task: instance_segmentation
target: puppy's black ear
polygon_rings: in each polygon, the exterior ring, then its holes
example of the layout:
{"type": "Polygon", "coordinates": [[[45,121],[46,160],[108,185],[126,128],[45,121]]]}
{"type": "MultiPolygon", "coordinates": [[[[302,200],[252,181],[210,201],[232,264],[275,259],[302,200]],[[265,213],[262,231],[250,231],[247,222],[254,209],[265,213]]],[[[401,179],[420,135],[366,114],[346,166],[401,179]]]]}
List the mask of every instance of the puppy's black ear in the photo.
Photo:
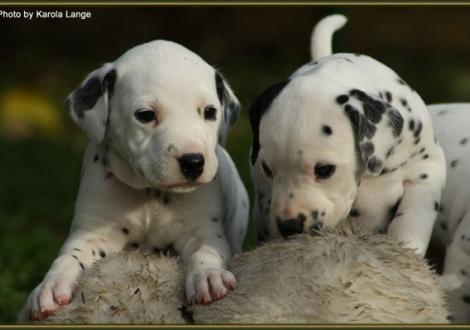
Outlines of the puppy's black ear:
{"type": "Polygon", "coordinates": [[[113,64],[107,63],[100,68],[90,73],[85,79],[65,100],[65,104],[68,109],[73,120],[84,131],[91,141],[96,143],[100,143],[104,137],[108,119],[109,107],[109,100],[117,75],[113,64]]]}
{"type": "Polygon", "coordinates": [[[261,146],[259,140],[259,127],[261,122],[261,118],[270,107],[275,98],[278,96],[289,83],[291,81],[287,80],[285,81],[279,82],[269,87],[258,96],[253,102],[250,108],[249,113],[250,122],[252,130],[253,135],[253,139],[250,154],[250,159],[251,165],[254,165],[257,159],[259,150],[261,146]]]}
{"type": "Polygon", "coordinates": [[[227,138],[229,129],[234,125],[238,118],[239,114],[241,110],[241,106],[239,101],[230,87],[219,71],[215,71],[215,82],[216,90],[219,101],[221,105],[222,112],[222,116],[220,125],[219,129],[218,138],[220,144],[225,145],[227,138]]]}
{"type": "Polygon", "coordinates": [[[337,102],[343,105],[346,116],[350,119],[360,157],[365,167],[366,172],[370,175],[379,175],[384,169],[389,158],[398,144],[402,136],[404,119],[398,110],[388,102],[373,95],[357,89],[352,89],[349,93],[337,96],[337,102]]]}

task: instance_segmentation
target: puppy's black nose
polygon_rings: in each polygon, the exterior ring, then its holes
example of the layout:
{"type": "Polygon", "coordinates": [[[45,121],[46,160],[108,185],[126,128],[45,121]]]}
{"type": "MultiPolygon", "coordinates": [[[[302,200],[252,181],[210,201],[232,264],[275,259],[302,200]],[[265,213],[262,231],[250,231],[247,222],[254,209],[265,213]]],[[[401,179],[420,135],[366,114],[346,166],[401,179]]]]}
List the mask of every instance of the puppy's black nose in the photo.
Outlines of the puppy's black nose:
{"type": "Polygon", "coordinates": [[[190,154],[185,154],[181,156],[178,160],[180,167],[180,169],[185,178],[191,180],[195,180],[203,173],[205,161],[203,155],[199,153],[188,153],[190,154]]]}
{"type": "Polygon", "coordinates": [[[302,233],[303,231],[304,224],[305,220],[305,216],[302,214],[297,217],[298,218],[282,220],[281,218],[277,217],[277,222],[278,228],[282,236],[285,238],[292,235],[302,233]]]}

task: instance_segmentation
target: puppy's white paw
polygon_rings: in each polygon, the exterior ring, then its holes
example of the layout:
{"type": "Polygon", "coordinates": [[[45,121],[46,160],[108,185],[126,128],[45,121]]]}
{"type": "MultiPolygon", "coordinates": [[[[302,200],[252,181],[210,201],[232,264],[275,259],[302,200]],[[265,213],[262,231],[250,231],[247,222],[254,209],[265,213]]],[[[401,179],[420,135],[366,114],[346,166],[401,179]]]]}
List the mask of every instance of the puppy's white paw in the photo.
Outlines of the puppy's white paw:
{"type": "Polygon", "coordinates": [[[34,289],[28,298],[27,305],[27,311],[29,319],[39,321],[51,316],[60,307],[69,304],[71,300],[77,284],[76,280],[60,279],[49,278],[51,279],[46,279],[34,289]]]}
{"type": "Polygon", "coordinates": [[[236,280],[233,274],[229,271],[217,268],[209,268],[207,269],[195,269],[188,274],[186,280],[186,295],[189,303],[206,304],[224,297],[229,290],[235,289],[236,285],[236,280]]]}

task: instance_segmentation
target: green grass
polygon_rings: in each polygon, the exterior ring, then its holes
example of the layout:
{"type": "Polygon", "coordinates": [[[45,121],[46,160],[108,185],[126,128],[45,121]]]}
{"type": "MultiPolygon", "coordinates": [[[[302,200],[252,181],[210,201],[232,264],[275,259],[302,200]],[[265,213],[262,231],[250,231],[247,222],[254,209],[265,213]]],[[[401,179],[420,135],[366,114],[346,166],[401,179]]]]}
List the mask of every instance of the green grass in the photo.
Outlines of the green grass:
{"type": "Polygon", "coordinates": [[[81,162],[81,146],[76,146],[70,141],[59,144],[41,140],[17,142],[8,142],[0,139],[0,153],[3,157],[0,167],[0,323],[14,322],[16,315],[32,288],[39,283],[53,260],[68,231],[69,225],[73,212],[74,199],[78,186],[81,162]]]}

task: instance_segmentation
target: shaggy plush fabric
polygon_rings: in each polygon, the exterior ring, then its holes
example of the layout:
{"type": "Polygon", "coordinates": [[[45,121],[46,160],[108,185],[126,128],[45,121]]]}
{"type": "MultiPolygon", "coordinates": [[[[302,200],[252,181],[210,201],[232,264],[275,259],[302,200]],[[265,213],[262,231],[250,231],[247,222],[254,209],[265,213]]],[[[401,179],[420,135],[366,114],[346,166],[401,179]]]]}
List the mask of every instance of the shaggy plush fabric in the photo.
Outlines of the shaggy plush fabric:
{"type": "Polygon", "coordinates": [[[71,305],[62,309],[53,317],[48,319],[46,323],[182,323],[186,322],[235,324],[246,323],[447,323],[444,294],[438,284],[437,277],[422,259],[385,237],[355,232],[350,227],[328,231],[318,236],[301,235],[287,241],[273,241],[263,246],[235,257],[229,267],[238,280],[238,287],[223,299],[206,306],[195,306],[187,310],[184,304],[182,267],[177,258],[149,256],[134,252],[111,256],[84,275],[75,298],[71,305]]]}
{"type": "Polygon", "coordinates": [[[181,310],[184,295],[182,266],[177,258],[163,257],[145,255],[140,252],[126,252],[106,258],[89,271],[85,272],[80,282],[79,288],[71,304],[59,310],[54,317],[44,320],[43,323],[79,323],[83,324],[98,323],[130,323],[139,324],[164,323],[171,324],[186,323],[181,310]]]}

